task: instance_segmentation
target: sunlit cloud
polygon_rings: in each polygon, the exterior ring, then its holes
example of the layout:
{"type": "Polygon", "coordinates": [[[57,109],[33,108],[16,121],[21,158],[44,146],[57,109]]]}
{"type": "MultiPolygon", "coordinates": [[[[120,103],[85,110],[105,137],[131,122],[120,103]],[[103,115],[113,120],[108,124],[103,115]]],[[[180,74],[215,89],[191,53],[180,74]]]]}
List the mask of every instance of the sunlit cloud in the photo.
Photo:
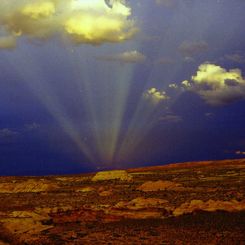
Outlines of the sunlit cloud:
{"type": "Polygon", "coordinates": [[[128,51],[121,53],[112,55],[102,56],[98,57],[97,59],[105,61],[114,61],[124,63],[142,63],[146,60],[146,56],[143,54],[135,50],[133,51],[128,51]]]}
{"type": "Polygon", "coordinates": [[[240,69],[235,69],[227,70],[218,65],[207,63],[203,63],[205,64],[200,65],[196,74],[192,77],[190,82],[186,80],[181,83],[186,89],[196,93],[202,97],[207,104],[218,106],[216,105],[224,105],[240,100],[245,99],[245,80],[242,76],[242,73],[240,69]]]}
{"type": "MultiPolygon", "coordinates": [[[[46,40],[55,36],[59,36],[63,39],[67,39],[77,45],[85,43],[96,45],[107,43],[121,42],[132,38],[137,31],[134,20],[130,19],[131,14],[131,10],[129,6],[124,5],[122,1],[115,1],[111,8],[106,4],[104,0],[96,0],[86,1],[70,0],[66,1],[62,0],[38,0],[34,1],[16,0],[10,1],[0,1],[0,29],[3,29],[6,34],[4,38],[13,36],[17,39],[22,37],[35,38],[46,40]]],[[[7,48],[11,46],[7,40],[3,40],[5,44],[0,45],[7,48]]],[[[12,43],[12,47],[14,47],[13,43],[14,37],[12,43]]]]}
{"type": "Polygon", "coordinates": [[[55,14],[56,10],[55,5],[55,3],[51,1],[47,1],[39,2],[41,1],[37,2],[30,3],[23,6],[24,7],[20,10],[20,14],[21,14],[35,20],[40,20],[38,19],[50,17],[55,14]]]}
{"type": "Polygon", "coordinates": [[[3,49],[7,49],[11,50],[16,48],[16,38],[12,36],[6,36],[4,37],[0,37],[0,50],[3,49]]]}
{"type": "Polygon", "coordinates": [[[179,87],[176,83],[172,83],[168,85],[169,88],[174,89],[178,89],[179,87]]]}
{"type": "Polygon", "coordinates": [[[149,101],[154,105],[156,105],[163,101],[168,100],[169,98],[165,91],[160,91],[155,88],[151,88],[145,92],[143,96],[144,96],[145,99],[149,101]]]}
{"type": "Polygon", "coordinates": [[[191,88],[191,83],[187,80],[186,80],[182,81],[182,83],[183,87],[187,89],[190,88],[191,88]]]}

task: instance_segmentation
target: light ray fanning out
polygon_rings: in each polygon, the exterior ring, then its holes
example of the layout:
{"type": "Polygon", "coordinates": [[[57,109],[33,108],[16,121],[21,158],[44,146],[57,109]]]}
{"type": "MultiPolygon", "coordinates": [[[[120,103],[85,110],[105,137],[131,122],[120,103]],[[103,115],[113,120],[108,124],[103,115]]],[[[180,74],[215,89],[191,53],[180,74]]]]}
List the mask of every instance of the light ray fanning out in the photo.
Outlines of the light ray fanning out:
{"type": "Polygon", "coordinates": [[[107,165],[125,161],[135,148],[149,132],[156,123],[161,111],[161,107],[168,98],[164,91],[151,88],[143,94],[137,106],[126,133],[124,127],[124,117],[131,85],[137,65],[144,62],[147,58],[138,50],[139,43],[132,40],[122,48],[113,48],[115,55],[111,55],[111,48],[107,46],[108,52],[104,55],[97,55],[102,50],[96,45],[115,42],[120,43],[132,38],[136,32],[135,22],[131,19],[131,8],[125,5],[123,1],[110,1],[106,3],[102,0],[80,1],[47,0],[34,2],[18,1],[15,5],[5,2],[0,4],[9,15],[4,14],[0,9],[0,27],[4,28],[5,35],[12,35],[9,39],[5,37],[2,48],[7,49],[14,48],[19,43],[39,41],[44,45],[39,48],[47,52],[54,44],[52,61],[49,61],[50,65],[57,63],[64,67],[70,67],[67,71],[69,79],[58,87],[52,80],[56,78],[49,77],[49,68],[42,65],[44,58],[38,58],[33,50],[37,47],[32,46],[31,51],[25,48],[21,52],[17,49],[5,56],[12,68],[22,81],[26,84],[74,143],[91,163],[107,165]],[[72,110],[76,110],[76,115],[71,117],[69,103],[64,103],[63,93],[68,94],[67,90],[71,90],[76,99],[72,104],[72,110]],[[49,40],[57,34],[57,39],[49,40]],[[52,45],[43,42],[43,40],[49,41],[52,45]],[[59,51],[63,48],[62,55],[59,51]],[[101,59],[95,57],[106,57],[101,59]]]}

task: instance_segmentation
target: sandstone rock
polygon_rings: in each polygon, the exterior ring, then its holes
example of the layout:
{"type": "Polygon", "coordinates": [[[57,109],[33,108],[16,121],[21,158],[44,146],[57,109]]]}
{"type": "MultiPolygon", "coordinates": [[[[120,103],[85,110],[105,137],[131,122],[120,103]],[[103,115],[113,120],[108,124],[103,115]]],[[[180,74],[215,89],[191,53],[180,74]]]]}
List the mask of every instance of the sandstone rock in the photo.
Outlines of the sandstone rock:
{"type": "Polygon", "coordinates": [[[8,216],[11,218],[17,218],[21,219],[22,218],[32,218],[34,220],[39,221],[44,220],[49,218],[49,216],[48,215],[43,213],[43,214],[38,213],[34,211],[14,211],[8,216]]]}
{"type": "Polygon", "coordinates": [[[43,231],[49,229],[53,227],[54,226],[50,226],[44,225],[39,221],[34,220],[30,218],[26,218],[18,219],[12,218],[14,219],[5,219],[3,225],[5,228],[14,234],[14,233],[21,234],[28,233],[33,235],[38,234],[43,231]]]}
{"type": "Polygon", "coordinates": [[[111,171],[106,171],[98,172],[92,179],[92,181],[96,181],[113,180],[130,181],[132,180],[132,177],[127,171],[123,170],[115,170],[111,171]]]}
{"type": "Polygon", "coordinates": [[[111,208],[104,211],[106,215],[104,219],[104,222],[111,222],[112,220],[117,221],[121,219],[148,219],[157,218],[155,219],[163,218],[163,211],[167,211],[171,209],[167,200],[155,198],[149,198],[139,197],[129,201],[121,201],[116,204],[111,208]]]}
{"type": "Polygon", "coordinates": [[[17,183],[0,183],[0,193],[14,193],[33,192],[40,192],[49,191],[55,189],[59,188],[58,187],[57,185],[53,183],[48,181],[44,181],[32,179],[29,179],[29,180],[17,183]]]}
{"type": "Polygon", "coordinates": [[[92,187],[83,187],[85,188],[77,189],[76,188],[76,192],[86,192],[84,193],[88,192],[92,192],[96,190],[92,187]]]}
{"type": "Polygon", "coordinates": [[[36,240],[35,239],[35,237],[43,231],[53,228],[53,226],[49,225],[44,225],[43,222],[49,220],[50,218],[48,215],[44,214],[37,213],[34,211],[15,211],[7,215],[9,216],[1,220],[1,221],[3,228],[10,232],[10,233],[14,235],[18,235],[21,241],[26,241],[32,239],[36,240]]]}
{"type": "Polygon", "coordinates": [[[112,190],[106,190],[108,191],[103,191],[98,194],[101,196],[110,196],[114,193],[113,192],[112,190]]]}
{"type": "Polygon", "coordinates": [[[188,203],[184,203],[179,207],[174,210],[173,213],[174,216],[177,216],[188,213],[191,213],[195,211],[200,210],[212,212],[219,210],[230,212],[242,211],[245,210],[245,200],[238,202],[237,200],[225,201],[219,201],[221,200],[215,201],[210,199],[206,202],[204,202],[201,200],[192,200],[192,201],[188,203]]]}
{"type": "MultiPolygon", "coordinates": [[[[110,211],[110,214],[116,216],[116,217],[120,217],[124,219],[158,219],[162,218],[162,213],[159,211],[151,211],[145,210],[138,212],[139,211],[127,210],[114,210],[110,211]]],[[[116,220],[115,218],[114,220],[116,220]]]]}
{"type": "Polygon", "coordinates": [[[114,208],[121,209],[138,210],[152,208],[168,208],[168,201],[163,199],[153,198],[148,198],[138,197],[128,202],[122,201],[116,204],[114,208]]]}
{"type": "Polygon", "coordinates": [[[74,210],[74,207],[70,206],[58,206],[56,207],[40,207],[35,209],[35,212],[42,215],[42,216],[61,212],[66,212],[74,210]]]}
{"type": "Polygon", "coordinates": [[[153,191],[157,191],[169,189],[167,190],[175,190],[176,188],[180,188],[183,186],[180,184],[175,182],[169,181],[165,181],[159,180],[159,181],[152,182],[154,181],[148,181],[144,183],[136,189],[138,190],[146,192],[153,191]]]}

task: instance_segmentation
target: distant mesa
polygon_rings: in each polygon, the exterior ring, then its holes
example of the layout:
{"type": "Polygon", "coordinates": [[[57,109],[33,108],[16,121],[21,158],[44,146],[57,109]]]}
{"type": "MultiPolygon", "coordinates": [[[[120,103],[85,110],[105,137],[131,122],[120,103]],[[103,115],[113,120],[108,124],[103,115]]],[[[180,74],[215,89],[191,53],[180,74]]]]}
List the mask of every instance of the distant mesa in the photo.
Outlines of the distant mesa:
{"type": "Polygon", "coordinates": [[[96,173],[96,174],[92,179],[92,181],[98,181],[113,180],[130,181],[132,180],[132,177],[127,171],[123,170],[114,170],[112,171],[103,171],[96,173]]]}

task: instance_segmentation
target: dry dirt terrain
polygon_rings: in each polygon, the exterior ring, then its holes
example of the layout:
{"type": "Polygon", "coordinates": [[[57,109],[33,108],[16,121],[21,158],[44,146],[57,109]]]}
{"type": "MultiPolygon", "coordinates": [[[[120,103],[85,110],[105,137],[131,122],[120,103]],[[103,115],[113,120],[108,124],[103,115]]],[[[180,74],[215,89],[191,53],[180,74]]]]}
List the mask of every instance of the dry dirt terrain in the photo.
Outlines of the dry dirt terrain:
{"type": "Polygon", "coordinates": [[[32,177],[0,177],[0,244],[35,244],[39,245],[52,244],[150,244],[220,244],[224,245],[245,244],[245,159],[178,164],[164,166],[112,171],[72,176],[32,177]]]}

